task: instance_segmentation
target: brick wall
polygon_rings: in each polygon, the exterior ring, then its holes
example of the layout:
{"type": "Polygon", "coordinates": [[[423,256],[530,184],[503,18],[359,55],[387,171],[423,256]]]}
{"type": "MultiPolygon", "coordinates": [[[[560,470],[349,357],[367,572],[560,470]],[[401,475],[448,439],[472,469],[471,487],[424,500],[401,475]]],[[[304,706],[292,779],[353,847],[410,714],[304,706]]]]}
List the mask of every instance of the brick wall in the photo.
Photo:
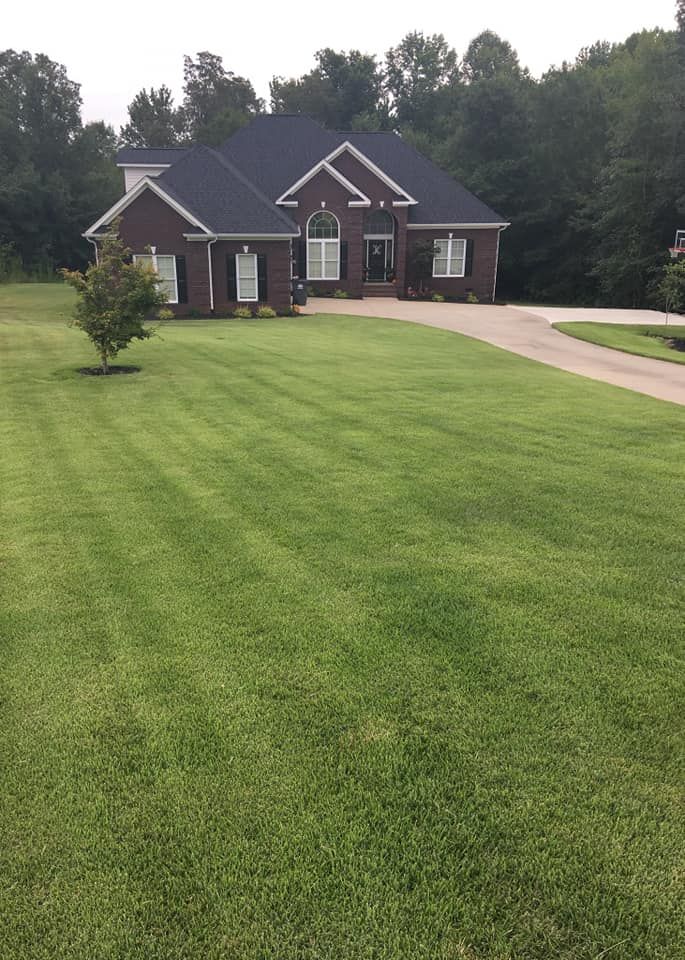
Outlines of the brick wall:
{"type": "MultiPolygon", "coordinates": [[[[244,252],[244,244],[248,247],[248,253],[266,256],[267,292],[266,303],[278,312],[286,312],[291,308],[290,251],[289,240],[248,240],[219,240],[212,245],[215,309],[216,315],[228,315],[236,308],[236,302],[228,300],[228,275],[227,258],[244,252]]],[[[258,304],[250,303],[245,305],[255,308],[258,304]]]]}
{"type": "MultiPolygon", "coordinates": [[[[188,288],[188,304],[168,305],[179,316],[193,310],[206,315],[210,312],[210,294],[207,241],[186,241],[182,234],[199,232],[151,190],[145,190],[124,211],[121,220],[120,235],[134,253],[144,253],[146,246],[155,246],[159,255],[168,254],[185,257],[188,288]]],[[[279,312],[286,312],[291,307],[290,286],[290,239],[275,241],[217,241],[211,246],[215,307],[215,313],[229,314],[238,304],[228,301],[226,256],[243,252],[243,242],[248,244],[250,253],[263,254],[267,256],[267,303],[279,312]]]]}
{"type": "MultiPolygon", "coordinates": [[[[447,296],[464,297],[472,290],[481,302],[491,302],[496,268],[498,229],[462,230],[456,229],[452,230],[444,229],[408,231],[409,252],[413,245],[420,241],[433,241],[437,239],[447,239],[451,232],[454,239],[471,239],[474,243],[472,276],[463,278],[430,278],[425,281],[431,289],[447,296]]],[[[408,276],[406,281],[411,282],[414,278],[408,276]]]]}

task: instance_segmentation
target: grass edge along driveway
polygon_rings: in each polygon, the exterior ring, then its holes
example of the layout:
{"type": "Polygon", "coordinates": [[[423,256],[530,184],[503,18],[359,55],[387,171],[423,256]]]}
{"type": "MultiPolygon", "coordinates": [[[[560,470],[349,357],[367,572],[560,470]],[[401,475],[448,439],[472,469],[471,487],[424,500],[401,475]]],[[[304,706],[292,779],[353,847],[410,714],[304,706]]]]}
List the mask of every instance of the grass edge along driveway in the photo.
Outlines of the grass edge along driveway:
{"type": "Polygon", "coordinates": [[[0,938],[3,960],[407,960],[592,960],[602,954],[628,960],[677,960],[683,942],[681,725],[683,408],[569,375],[451,333],[411,324],[344,317],[172,324],[121,358],[142,368],[133,377],[83,378],[74,371],[93,360],[86,339],[60,319],[70,302],[61,288],[0,288],[0,547],[0,763],[0,938]]]}
{"type": "Polygon", "coordinates": [[[627,353],[685,365],[685,352],[674,348],[665,343],[663,339],[674,339],[685,340],[685,325],[677,324],[608,324],[596,322],[566,321],[552,324],[553,328],[574,338],[627,353]]]}

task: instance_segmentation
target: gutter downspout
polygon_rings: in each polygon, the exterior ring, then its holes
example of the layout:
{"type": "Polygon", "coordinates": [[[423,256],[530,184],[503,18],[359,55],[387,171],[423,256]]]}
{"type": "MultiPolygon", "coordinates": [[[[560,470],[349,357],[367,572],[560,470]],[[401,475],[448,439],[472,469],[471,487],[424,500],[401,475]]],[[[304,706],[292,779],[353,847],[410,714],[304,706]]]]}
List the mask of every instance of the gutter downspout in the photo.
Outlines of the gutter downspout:
{"type": "Polygon", "coordinates": [[[496,292],[498,273],[501,233],[508,227],[504,226],[497,229],[498,231],[495,266],[492,297],[492,303],[494,304],[496,296],[496,292]]]}
{"type": "Polygon", "coordinates": [[[208,263],[209,290],[210,298],[210,311],[214,313],[214,293],[213,280],[212,257],[211,247],[218,239],[216,236],[209,240],[207,245],[208,263]]]}
{"type": "Polygon", "coordinates": [[[92,244],[94,248],[95,254],[95,262],[96,266],[99,265],[99,258],[97,242],[96,240],[89,236],[84,235],[88,242],[92,244]]]}

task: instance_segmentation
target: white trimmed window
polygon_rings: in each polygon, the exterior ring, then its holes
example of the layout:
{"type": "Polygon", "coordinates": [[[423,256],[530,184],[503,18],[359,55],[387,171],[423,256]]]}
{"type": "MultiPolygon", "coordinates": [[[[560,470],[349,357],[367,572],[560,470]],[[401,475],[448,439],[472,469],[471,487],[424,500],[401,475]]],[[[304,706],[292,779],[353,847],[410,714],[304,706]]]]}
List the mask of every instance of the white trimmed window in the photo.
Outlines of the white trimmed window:
{"type": "Polygon", "coordinates": [[[466,246],[467,241],[463,239],[451,239],[440,239],[434,241],[433,273],[433,277],[465,277],[466,246]]]}
{"type": "Polygon", "coordinates": [[[150,267],[159,275],[159,286],[166,294],[169,303],[178,303],[178,289],[176,269],[176,257],[172,255],[140,254],[133,254],[133,261],[136,263],[141,263],[150,267]]]}
{"type": "Polygon", "coordinates": [[[320,211],[310,217],[307,227],[307,278],[312,279],[339,280],[340,276],[340,232],[339,223],[336,217],[328,211],[320,211]]]}
{"type": "Polygon", "coordinates": [[[237,301],[258,301],[258,287],[257,254],[236,254],[236,267],[237,301]]]}

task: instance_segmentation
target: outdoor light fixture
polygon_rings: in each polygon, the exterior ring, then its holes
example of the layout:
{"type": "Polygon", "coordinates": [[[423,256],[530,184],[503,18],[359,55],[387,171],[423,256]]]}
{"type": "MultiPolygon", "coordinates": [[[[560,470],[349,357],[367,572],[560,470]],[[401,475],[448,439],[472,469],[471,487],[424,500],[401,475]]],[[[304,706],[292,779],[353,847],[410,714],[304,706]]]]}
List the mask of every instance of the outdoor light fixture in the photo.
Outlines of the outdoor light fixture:
{"type": "Polygon", "coordinates": [[[249,245],[245,244],[244,246],[243,244],[243,250],[245,254],[247,254],[249,250],[249,245]]]}

